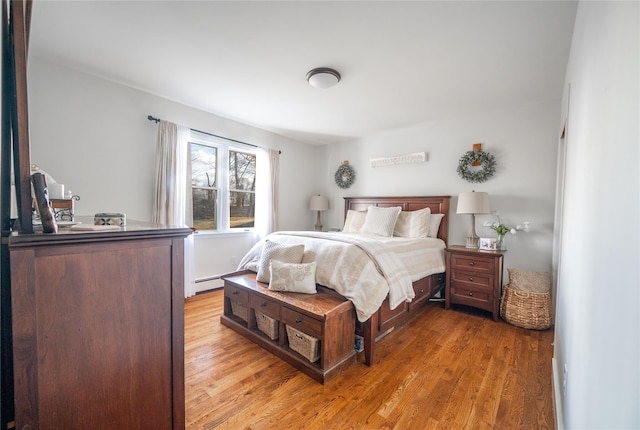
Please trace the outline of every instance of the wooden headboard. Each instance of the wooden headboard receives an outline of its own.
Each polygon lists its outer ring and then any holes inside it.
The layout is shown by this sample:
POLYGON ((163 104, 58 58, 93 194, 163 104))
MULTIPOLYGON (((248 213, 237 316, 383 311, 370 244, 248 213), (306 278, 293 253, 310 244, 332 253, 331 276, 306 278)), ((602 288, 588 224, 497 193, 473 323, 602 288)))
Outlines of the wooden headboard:
POLYGON ((448 235, 449 213, 449 206, 450 196, 411 196, 409 197, 345 197, 345 209, 344 213, 346 218, 347 210, 366 211, 369 206, 388 207, 401 206, 403 211, 413 211, 429 207, 432 213, 440 213, 444 214, 438 233, 438 237, 447 243, 448 235))

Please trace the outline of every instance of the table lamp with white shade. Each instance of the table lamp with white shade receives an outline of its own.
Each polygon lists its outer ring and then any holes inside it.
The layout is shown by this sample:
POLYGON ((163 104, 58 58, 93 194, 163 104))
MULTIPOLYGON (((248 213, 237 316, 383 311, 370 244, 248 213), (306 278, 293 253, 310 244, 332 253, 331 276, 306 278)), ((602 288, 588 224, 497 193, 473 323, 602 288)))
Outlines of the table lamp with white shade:
POLYGON ((328 198, 320 195, 311 196, 309 208, 311 210, 317 211, 317 219, 315 227, 315 231, 322 231, 321 217, 320 212, 325 211, 329 209, 329 202, 328 198))
POLYGON ((477 192, 473 191, 459 194, 456 214, 470 214, 469 234, 466 239, 466 248, 478 248, 478 237, 475 231, 475 214, 490 214, 488 197, 488 193, 484 192, 477 192))

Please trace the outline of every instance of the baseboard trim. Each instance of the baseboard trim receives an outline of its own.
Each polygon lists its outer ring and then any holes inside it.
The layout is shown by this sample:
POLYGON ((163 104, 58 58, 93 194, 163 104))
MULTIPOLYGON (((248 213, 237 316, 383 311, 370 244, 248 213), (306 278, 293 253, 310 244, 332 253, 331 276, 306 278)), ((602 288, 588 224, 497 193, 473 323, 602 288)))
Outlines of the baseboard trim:
POLYGON ((562 384, 559 373, 558 369, 558 364, 555 356, 552 360, 552 367, 553 375, 552 388, 554 404, 554 413, 556 425, 556 430, 564 430, 564 421, 561 398, 562 400, 562 384))
POLYGON ((221 288, 224 286, 224 281, 218 277, 212 278, 206 279, 196 280, 195 287, 195 292, 196 294, 213 290, 221 288))

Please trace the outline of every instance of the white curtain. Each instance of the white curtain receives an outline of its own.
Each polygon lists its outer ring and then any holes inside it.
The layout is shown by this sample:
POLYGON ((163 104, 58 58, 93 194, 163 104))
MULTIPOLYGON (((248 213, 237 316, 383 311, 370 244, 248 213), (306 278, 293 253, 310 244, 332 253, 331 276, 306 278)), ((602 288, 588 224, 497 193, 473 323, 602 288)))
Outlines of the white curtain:
MULTIPOLYGON (((191 207, 190 176, 190 154, 188 145, 190 133, 190 129, 170 122, 161 120, 158 125, 156 153, 154 192, 154 199, 152 211, 152 222, 163 225, 184 226, 190 223, 192 219, 187 220, 187 215, 191 216, 191 212, 186 209, 191 207)), ((185 298, 195 294, 194 257, 193 253, 194 243, 193 235, 189 235, 185 240, 185 252, 184 280, 185 298)))
POLYGON ((278 208, 279 151, 262 148, 258 148, 256 160, 256 173, 257 177, 256 194, 256 214, 266 215, 257 217, 255 229, 258 235, 262 238, 268 234, 277 230, 278 208))

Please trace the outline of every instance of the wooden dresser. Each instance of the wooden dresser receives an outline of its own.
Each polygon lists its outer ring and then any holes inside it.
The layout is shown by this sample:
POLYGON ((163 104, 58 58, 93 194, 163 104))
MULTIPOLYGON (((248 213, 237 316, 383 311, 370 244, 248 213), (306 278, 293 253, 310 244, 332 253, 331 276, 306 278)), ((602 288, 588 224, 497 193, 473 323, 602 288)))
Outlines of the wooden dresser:
POLYGON ((12 301, 16 429, 184 429, 184 309, 183 272, 184 238, 192 232, 186 228, 169 228, 129 221, 125 229, 117 231, 72 232, 64 229, 55 234, 13 234, 9 239, 12 301))
POLYGON ((488 251, 466 248, 462 246, 451 246, 446 249, 446 283, 445 308, 449 310, 450 304, 463 304, 492 312, 493 319, 497 322, 499 315, 499 305, 501 294, 503 266, 503 252, 497 251, 488 251))

